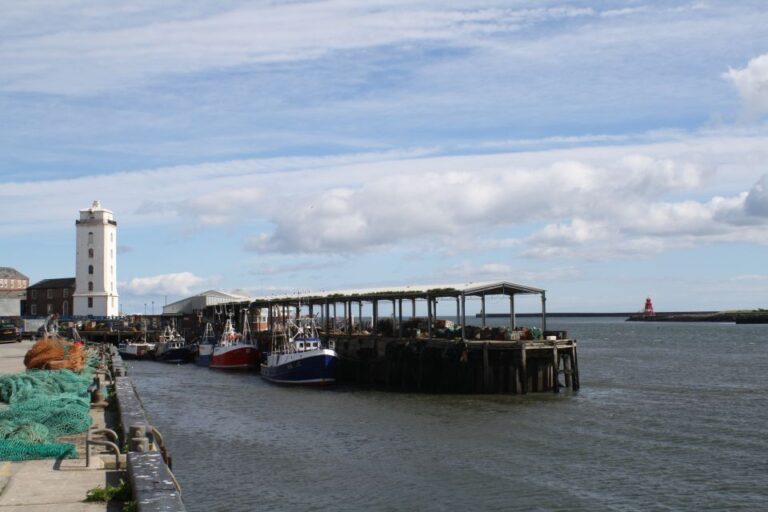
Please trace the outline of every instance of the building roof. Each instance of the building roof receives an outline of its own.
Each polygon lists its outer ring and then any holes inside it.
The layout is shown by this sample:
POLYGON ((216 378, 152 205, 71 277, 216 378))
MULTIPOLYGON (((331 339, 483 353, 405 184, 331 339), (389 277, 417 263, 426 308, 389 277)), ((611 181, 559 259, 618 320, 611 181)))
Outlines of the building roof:
POLYGON ((0 267, 0 278, 11 279, 19 279, 28 280, 28 277, 15 269, 10 267, 0 267))
POLYGON ((202 292, 193 296, 184 298, 169 304, 163 307, 169 307, 184 304, 197 297, 210 298, 208 297, 223 299, 233 302, 238 302, 250 300, 249 297, 231 294, 215 290, 207 290, 209 291, 202 292))
POLYGON ((61 278, 45 279, 38 282, 28 287, 30 289, 39 289, 62 288, 70 288, 75 286, 76 279, 73 277, 69 278, 61 278))

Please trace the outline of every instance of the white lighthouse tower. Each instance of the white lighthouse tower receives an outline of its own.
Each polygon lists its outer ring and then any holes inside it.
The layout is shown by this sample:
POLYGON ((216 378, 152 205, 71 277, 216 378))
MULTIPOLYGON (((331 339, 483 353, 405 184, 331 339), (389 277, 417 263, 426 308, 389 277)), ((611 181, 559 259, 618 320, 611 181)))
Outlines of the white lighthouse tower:
POLYGON ((90 208, 80 210, 80 216, 76 223, 76 289, 73 297, 74 303, 73 314, 83 316, 118 316, 119 308, 116 281, 117 272, 116 263, 116 224, 112 211, 102 208, 99 201, 94 201, 90 208))

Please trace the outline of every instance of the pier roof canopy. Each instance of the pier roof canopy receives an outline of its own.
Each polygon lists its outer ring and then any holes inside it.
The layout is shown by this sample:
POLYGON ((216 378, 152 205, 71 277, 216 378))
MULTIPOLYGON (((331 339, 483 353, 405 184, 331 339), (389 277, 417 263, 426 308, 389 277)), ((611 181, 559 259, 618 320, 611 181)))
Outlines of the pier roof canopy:
POLYGON ((318 302, 326 299, 351 300, 383 300, 403 298, 410 299, 469 296, 496 295, 543 294, 545 290, 529 286, 503 281, 493 282, 435 285, 414 285, 395 287, 388 287, 299 293, 255 298, 254 302, 260 303, 277 302, 289 303, 299 301, 307 301, 318 302))

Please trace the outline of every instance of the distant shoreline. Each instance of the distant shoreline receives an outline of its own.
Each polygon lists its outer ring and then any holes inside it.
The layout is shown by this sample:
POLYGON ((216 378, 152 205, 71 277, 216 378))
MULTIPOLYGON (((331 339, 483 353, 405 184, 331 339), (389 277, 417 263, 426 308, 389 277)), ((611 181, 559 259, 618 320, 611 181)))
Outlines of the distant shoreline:
MULTIPOLYGON (((547 313, 547 317, 552 318, 564 317, 581 318, 611 317, 616 318, 624 318, 628 321, 651 322, 728 322, 740 324, 768 323, 768 310, 761 310, 751 311, 694 311, 672 312, 658 312, 652 317, 645 317, 642 313, 634 312, 591 312, 587 313, 561 312, 547 313)), ((485 318, 508 318, 510 314, 504 313, 488 313, 485 318)), ((516 313, 517 317, 528 317, 533 318, 540 317, 542 313, 516 313)), ((479 312, 475 317, 480 318, 483 317, 479 312)))

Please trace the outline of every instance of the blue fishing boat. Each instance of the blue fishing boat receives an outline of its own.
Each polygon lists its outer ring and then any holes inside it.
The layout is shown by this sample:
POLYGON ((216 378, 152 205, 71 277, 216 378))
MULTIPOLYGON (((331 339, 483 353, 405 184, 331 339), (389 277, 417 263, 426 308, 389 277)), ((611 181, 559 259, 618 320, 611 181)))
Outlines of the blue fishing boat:
POLYGON ((273 341, 272 352, 266 356, 266 361, 261 366, 261 376, 268 381, 281 384, 304 385, 326 385, 334 383, 336 379, 336 369, 338 362, 338 356, 333 346, 333 342, 324 345, 318 334, 313 317, 294 320, 288 319, 285 332, 277 333, 273 341))
POLYGON ((217 339, 212 326, 210 322, 207 322, 204 333, 198 342, 196 359, 195 363, 201 366, 209 366, 214 348, 217 343, 217 339))

